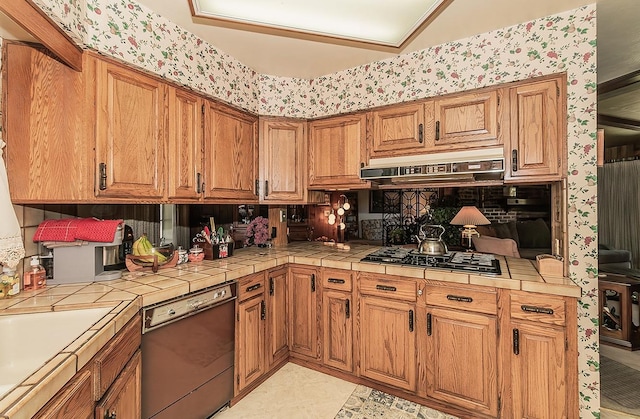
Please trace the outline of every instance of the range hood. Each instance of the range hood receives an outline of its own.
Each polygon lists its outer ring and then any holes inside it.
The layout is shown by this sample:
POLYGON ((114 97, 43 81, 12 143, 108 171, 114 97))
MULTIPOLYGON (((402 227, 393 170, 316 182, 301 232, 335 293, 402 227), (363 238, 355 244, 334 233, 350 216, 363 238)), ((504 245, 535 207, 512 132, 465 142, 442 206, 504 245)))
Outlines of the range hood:
POLYGON ((374 181, 380 184, 402 184, 421 183, 454 182, 495 181, 503 179, 504 173, 504 156, 502 148, 487 148, 483 149, 434 153, 419 155, 386 158, 370 159, 369 166, 360 169, 360 179, 374 181))

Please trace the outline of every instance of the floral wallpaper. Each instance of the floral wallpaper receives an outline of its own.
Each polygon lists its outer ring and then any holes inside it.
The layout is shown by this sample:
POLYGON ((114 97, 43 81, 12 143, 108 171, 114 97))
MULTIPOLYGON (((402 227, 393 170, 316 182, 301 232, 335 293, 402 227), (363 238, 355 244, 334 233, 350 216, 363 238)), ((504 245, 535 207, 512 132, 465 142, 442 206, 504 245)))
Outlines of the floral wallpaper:
POLYGON ((232 57, 132 0, 33 0, 84 47, 94 49, 254 113, 293 117, 320 117, 519 80, 560 72, 567 73, 568 190, 570 277, 584 289, 578 307, 580 417, 599 417, 599 370, 597 278, 596 109, 596 4, 591 5, 384 60, 371 63, 309 80, 258 74, 232 57))

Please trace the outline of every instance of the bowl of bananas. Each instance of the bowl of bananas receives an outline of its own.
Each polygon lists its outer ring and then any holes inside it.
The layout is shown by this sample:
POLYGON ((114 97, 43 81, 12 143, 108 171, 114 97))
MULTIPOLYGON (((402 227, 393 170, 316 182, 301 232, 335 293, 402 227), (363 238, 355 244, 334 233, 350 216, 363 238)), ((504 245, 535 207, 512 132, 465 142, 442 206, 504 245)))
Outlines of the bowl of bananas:
POLYGON ((151 268, 153 272, 157 272, 158 268, 163 267, 172 267, 176 265, 178 260, 178 255, 172 243, 158 245, 154 246, 148 239, 147 234, 143 234, 132 244, 132 254, 127 255, 125 263, 129 271, 139 270, 143 268, 151 268))

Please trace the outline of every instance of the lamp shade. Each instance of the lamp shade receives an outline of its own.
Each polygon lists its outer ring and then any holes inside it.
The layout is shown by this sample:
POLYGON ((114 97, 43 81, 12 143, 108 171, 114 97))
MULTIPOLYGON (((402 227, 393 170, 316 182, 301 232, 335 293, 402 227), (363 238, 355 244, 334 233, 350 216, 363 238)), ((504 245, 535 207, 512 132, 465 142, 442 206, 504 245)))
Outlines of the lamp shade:
POLYGON ((463 206, 460 210, 450 222, 450 224, 455 225, 471 226, 486 225, 490 224, 490 221, 474 206, 463 206))

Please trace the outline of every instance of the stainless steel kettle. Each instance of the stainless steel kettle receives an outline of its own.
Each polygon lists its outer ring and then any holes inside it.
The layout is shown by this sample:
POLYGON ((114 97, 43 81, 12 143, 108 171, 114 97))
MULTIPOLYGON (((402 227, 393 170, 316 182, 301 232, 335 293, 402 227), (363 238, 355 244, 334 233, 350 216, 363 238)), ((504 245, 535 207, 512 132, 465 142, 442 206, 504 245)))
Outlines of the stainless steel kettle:
POLYGON ((446 244, 442 239, 445 229, 442 225, 427 225, 425 226, 433 232, 433 234, 426 234, 424 230, 425 225, 420 225, 420 234, 415 236, 418 242, 418 251, 420 254, 433 255, 444 255, 448 250, 446 244), (437 234, 437 230, 441 230, 439 234, 437 234), (421 234, 423 238, 420 237, 421 234))

